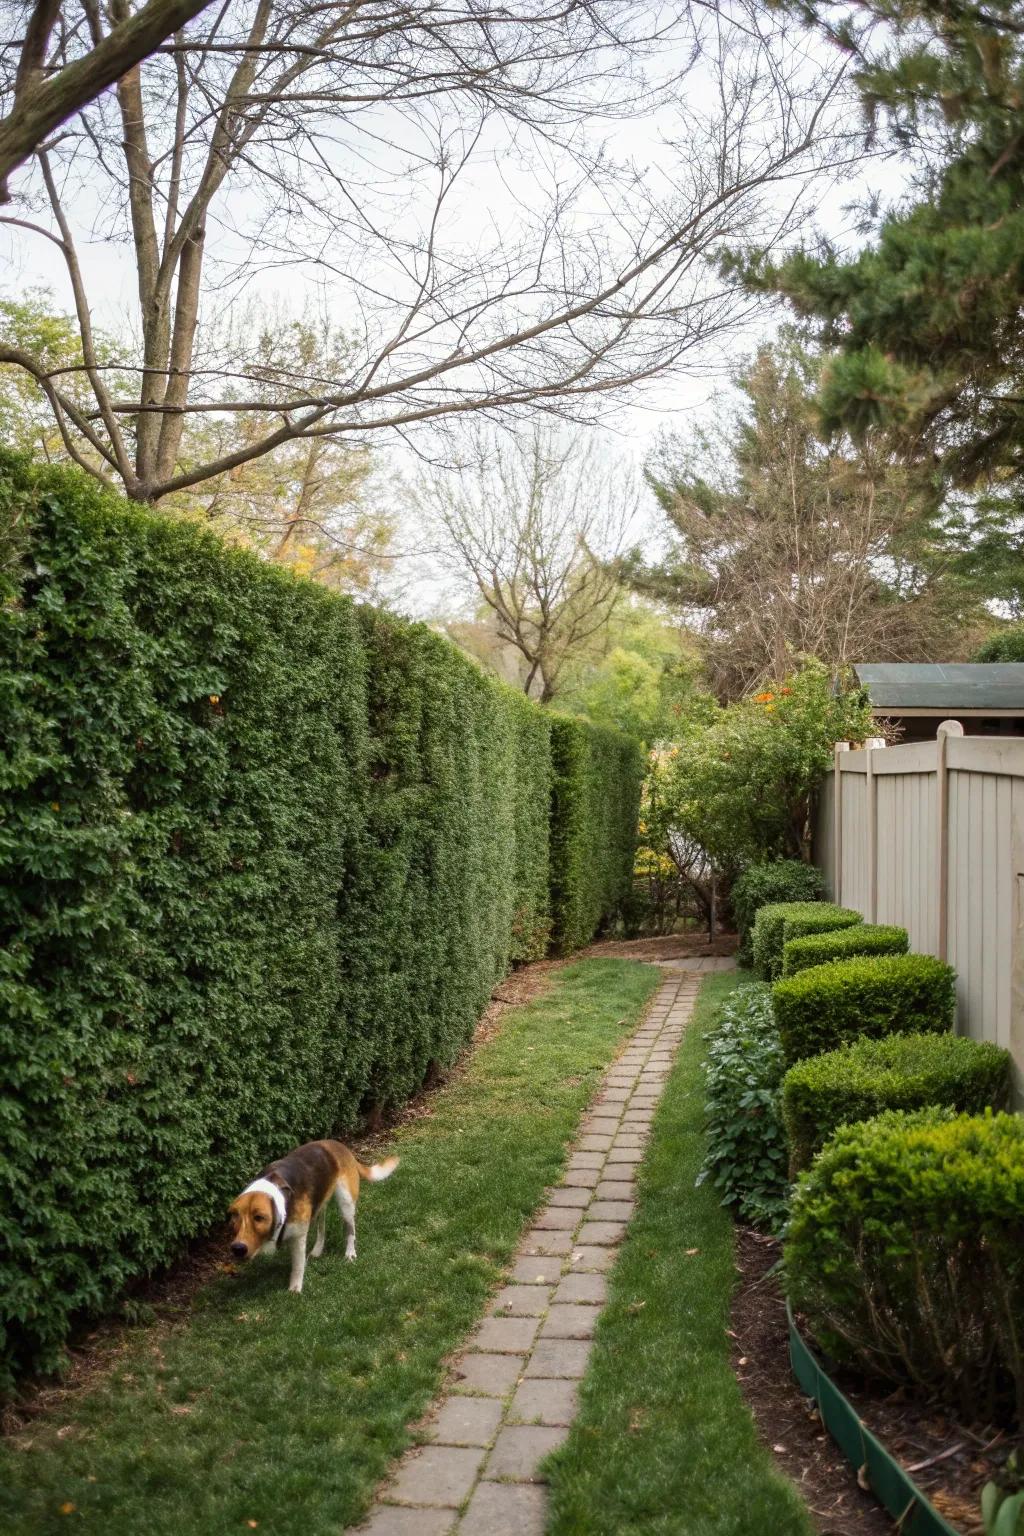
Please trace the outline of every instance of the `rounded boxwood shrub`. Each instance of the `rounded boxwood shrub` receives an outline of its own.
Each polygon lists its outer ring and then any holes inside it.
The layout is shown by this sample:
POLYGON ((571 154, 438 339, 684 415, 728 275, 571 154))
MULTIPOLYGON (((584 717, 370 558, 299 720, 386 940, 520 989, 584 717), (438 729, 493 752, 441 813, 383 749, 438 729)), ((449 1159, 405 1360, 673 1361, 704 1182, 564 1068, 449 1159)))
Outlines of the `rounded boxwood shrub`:
POLYGON ((752 957, 751 939, 754 922, 759 909, 765 905, 783 902, 814 902, 824 897, 824 878, 816 867, 798 860, 780 860, 749 865, 733 882, 729 899, 740 944, 737 958, 740 965, 750 965, 752 957))
POLYGON ((820 1346, 835 1358, 889 1382, 909 1383, 947 1402, 971 1420, 986 1422, 1024 1400, 1024 1120, 1014 1115, 954 1116, 949 1110, 931 1109, 909 1114, 893 1112, 841 1129, 797 1183, 785 1251, 785 1272, 790 1303, 806 1317, 820 1346))
POLYGON ((709 1180, 721 1194, 723 1206, 732 1207, 740 1220, 776 1233, 786 1220, 788 1185, 786 1143, 780 1114, 779 1087, 786 1068, 774 1020, 769 986, 757 982, 739 987, 724 1003, 718 1022, 709 1033, 706 1072, 706 1120, 707 1152, 698 1183, 709 1180))
POLYGON ((786 939, 783 948, 782 976, 787 976, 809 967, 859 955, 906 954, 909 948, 909 936, 905 928, 893 926, 858 923, 848 927, 823 933, 805 933, 799 936, 786 939))
POLYGON ((825 902, 785 902, 766 905, 759 910, 755 919, 752 940, 754 970, 761 980, 774 980, 782 974, 783 949, 787 940, 805 935, 832 931, 861 923, 862 919, 858 912, 825 902))
POLYGON ((841 1049, 806 1058, 789 1069, 782 1086, 783 1115, 790 1151, 790 1170, 794 1177, 842 1124, 866 1120, 886 1110, 944 1106, 970 1114, 1008 1107, 1011 1084, 1011 1057, 1007 1051, 995 1045, 952 1035, 917 1034, 859 1040, 841 1049))
POLYGON ((890 1033, 910 1034, 948 1032, 953 1028, 955 1008, 955 973, 951 967, 931 956, 913 955, 858 957, 809 968, 777 982, 773 989, 773 1005, 786 1058, 790 1063, 828 1051, 860 1038, 877 1038, 890 1033))

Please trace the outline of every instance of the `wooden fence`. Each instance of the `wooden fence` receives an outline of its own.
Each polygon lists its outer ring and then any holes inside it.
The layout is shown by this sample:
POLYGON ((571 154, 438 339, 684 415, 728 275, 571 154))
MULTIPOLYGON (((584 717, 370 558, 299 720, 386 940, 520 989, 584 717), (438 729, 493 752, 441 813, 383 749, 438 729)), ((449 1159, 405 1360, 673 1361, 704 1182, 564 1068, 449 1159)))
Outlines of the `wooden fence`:
POLYGON ((1012 1050, 1018 1070, 1018 1090, 1024 1085, 1024 741, 941 734, 935 741, 886 747, 880 744, 860 750, 835 749, 835 770, 826 777, 819 799, 814 857, 824 873, 832 899, 859 910, 867 921, 898 924, 908 928, 912 949, 946 958, 957 970, 958 1029, 974 1038, 994 1041, 1012 1050))

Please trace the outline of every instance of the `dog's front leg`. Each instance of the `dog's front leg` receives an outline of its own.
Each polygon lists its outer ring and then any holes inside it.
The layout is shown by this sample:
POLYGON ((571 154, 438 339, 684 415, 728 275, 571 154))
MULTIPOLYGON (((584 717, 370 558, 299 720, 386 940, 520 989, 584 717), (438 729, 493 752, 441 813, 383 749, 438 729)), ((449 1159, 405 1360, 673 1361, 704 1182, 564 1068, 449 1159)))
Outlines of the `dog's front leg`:
POLYGON ((298 1294, 302 1292, 306 1258, 306 1242, 308 1230, 308 1225, 299 1230, 287 1234, 291 1247, 291 1271, 289 1287, 290 1292, 298 1294))

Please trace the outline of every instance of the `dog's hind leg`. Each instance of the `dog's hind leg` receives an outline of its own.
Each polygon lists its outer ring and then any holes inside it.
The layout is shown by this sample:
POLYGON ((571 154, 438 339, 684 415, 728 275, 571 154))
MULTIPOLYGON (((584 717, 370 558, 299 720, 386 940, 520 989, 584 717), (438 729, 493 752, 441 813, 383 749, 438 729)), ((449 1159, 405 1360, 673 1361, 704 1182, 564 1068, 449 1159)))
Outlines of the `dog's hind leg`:
POLYGON ((317 1259, 324 1251, 326 1230, 326 1216, 327 1202, 325 1201, 319 1212, 317 1217, 315 1241, 309 1256, 317 1259))
POLYGON ((355 1212, 355 1202, 343 1178, 336 1186, 335 1194, 340 1214, 346 1230, 346 1238, 345 1257, 349 1262, 356 1259, 355 1212))

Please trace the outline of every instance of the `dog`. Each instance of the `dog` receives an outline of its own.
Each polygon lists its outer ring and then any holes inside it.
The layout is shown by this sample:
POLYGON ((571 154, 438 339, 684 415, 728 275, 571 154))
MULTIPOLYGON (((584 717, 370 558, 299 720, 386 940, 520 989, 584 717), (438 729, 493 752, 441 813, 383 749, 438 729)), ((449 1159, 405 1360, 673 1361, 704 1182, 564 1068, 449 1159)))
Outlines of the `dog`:
POLYGON ((394 1156, 370 1167, 363 1165, 345 1145, 332 1139, 308 1142, 272 1163, 234 1200, 227 1214, 231 1230, 230 1252, 236 1259, 247 1260, 262 1252, 275 1252, 283 1240, 291 1245, 291 1268, 289 1291, 298 1294, 302 1292, 306 1258, 306 1243, 310 1225, 316 1221, 316 1236, 310 1257, 319 1257, 324 1250, 327 1204, 333 1193, 346 1231, 345 1259, 351 1262, 356 1259, 355 1214, 361 1180, 380 1182, 391 1176, 400 1161, 394 1156))

